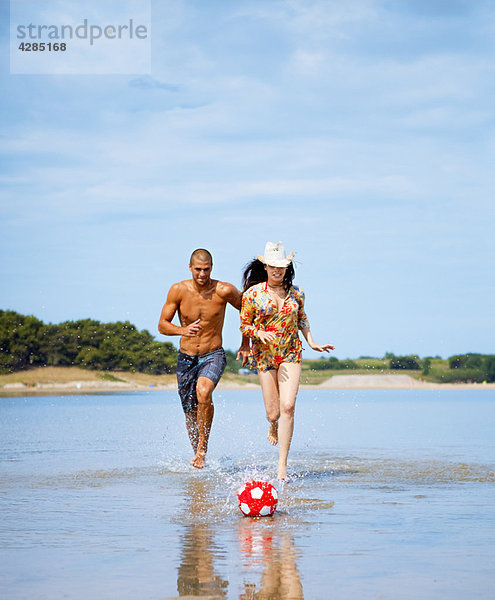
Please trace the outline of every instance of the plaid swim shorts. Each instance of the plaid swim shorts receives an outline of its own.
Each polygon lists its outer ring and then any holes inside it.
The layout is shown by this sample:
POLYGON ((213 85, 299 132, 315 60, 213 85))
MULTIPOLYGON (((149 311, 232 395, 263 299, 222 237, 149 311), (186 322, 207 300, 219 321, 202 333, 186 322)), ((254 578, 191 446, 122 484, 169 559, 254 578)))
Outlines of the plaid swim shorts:
POLYGON ((223 347, 211 352, 200 355, 192 356, 183 353, 179 351, 178 356, 176 373, 177 377, 179 395, 181 399, 182 407, 185 413, 191 412, 197 407, 198 403, 196 392, 196 385, 199 377, 205 377, 211 380, 216 386, 222 375, 226 365, 226 357, 223 347))

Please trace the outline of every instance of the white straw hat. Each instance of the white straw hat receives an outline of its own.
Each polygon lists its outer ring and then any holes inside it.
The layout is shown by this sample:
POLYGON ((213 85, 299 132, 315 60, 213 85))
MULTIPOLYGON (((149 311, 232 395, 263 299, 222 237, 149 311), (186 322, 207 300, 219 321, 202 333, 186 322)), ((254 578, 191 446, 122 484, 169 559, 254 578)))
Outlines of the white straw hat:
POLYGON ((287 256, 283 243, 279 241, 278 243, 267 242, 265 248, 263 256, 257 255, 257 259, 267 265, 275 267, 287 267, 293 260, 295 254, 292 252, 287 256))

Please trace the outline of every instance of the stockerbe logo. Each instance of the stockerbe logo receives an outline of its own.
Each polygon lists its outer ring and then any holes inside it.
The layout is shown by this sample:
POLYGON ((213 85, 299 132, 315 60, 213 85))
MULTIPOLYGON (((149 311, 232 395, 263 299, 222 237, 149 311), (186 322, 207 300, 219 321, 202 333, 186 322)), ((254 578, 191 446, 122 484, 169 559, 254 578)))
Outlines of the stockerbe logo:
POLYGON ((11 0, 10 23, 10 45, 11 73, 27 74, 145 74, 151 71, 151 0, 62 0, 11 0))

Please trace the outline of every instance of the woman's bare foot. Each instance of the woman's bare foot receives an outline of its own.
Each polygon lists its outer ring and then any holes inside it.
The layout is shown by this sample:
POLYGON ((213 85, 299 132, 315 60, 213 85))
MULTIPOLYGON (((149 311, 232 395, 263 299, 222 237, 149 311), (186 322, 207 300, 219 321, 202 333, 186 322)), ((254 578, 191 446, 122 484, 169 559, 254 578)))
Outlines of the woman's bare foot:
POLYGON ((287 479, 287 465, 286 461, 279 459, 278 464, 277 475, 277 479, 280 481, 286 481, 287 479))
POLYGON ((268 436, 267 436, 270 443, 275 446, 278 442, 278 421, 274 421, 276 422, 271 422, 269 427, 268 436))
POLYGON ((205 455, 206 454, 197 452, 193 459, 190 462, 191 465, 196 468, 200 469, 205 467, 205 455))

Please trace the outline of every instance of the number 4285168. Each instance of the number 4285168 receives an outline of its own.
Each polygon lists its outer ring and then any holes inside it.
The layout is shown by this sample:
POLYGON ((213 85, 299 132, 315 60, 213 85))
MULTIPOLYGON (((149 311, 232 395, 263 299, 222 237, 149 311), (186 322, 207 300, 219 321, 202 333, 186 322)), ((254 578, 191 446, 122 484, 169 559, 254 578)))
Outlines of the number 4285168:
POLYGON ((19 45, 18 49, 22 51, 31 51, 35 52, 52 51, 66 51, 67 47, 66 43, 59 43, 57 42, 53 43, 49 42, 31 43, 27 42, 23 42, 19 45))

